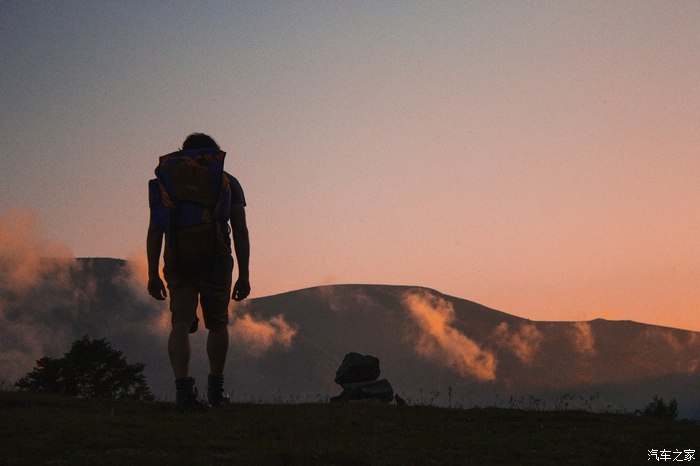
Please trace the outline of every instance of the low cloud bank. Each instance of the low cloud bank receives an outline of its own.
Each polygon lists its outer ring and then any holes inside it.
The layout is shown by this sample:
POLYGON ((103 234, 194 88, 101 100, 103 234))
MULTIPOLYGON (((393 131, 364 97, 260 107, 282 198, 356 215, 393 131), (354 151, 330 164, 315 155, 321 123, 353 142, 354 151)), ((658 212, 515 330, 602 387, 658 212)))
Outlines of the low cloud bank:
MULTIPOLYGON (((0 336, 0 378, 12 381, 31 369, 35 361, 47 349, 53 349, 56 341, 62 342, 68 337, 55 318, 52 307, 63 306, 75 301, 82 302, 86 296, 83 290, 70 286, 71 278, 78 268, 67 247, 49 242, 42 237, 39 218, 34 213, 15 209, 7 209, 0 214, 0 336)), ((71 309, 60 317, 73 314, 71 309)), ((86 283, 84 288, 89 288, 92 284, 86 283)))
POLYGON ((139 264, 132 268, 123 261, 112 259, 75 259, 67 246, 49 241, 42 235, 41 224, 37 214, 12 208, 0 213, 0 379, 13 382, 33 368, 37 359, 45 355, 57 357, 69 349, 72 342, 86 334, 93 338, 105 338, 131 359, 147 355, 148 363, 157 360, 152 349, 154 338, 159 333, 157 325, 163 305, 148 299, 143 279, 137 271, 139 264))

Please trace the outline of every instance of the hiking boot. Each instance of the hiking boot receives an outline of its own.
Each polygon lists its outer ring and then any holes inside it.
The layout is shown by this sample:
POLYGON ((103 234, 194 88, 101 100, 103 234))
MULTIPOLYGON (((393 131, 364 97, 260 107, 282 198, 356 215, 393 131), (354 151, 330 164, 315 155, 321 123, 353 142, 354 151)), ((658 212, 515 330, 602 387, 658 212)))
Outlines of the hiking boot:
POLYGON ((223 393, 213 395, 213 397, 210 393, 208 398, 209 402, 208 404, 212 407, 218 407, 228 405, 230 404, 230 397, 228 394, 221 392, 223 393))
POLYGON ((181 412, 190 411, 204 411, 210 408, 210 404, 198 397, 198 390, 194 383, 194 379, 190 377, 182 379, 176 379, 176 410, 181 412))
POLYGON ((230 403, 230 399, 229 395, 225 393, 223 386, 224 380, 224 376, 219 376, 209 375, 208 380, 208 388, 207 392, 209 404, 213 407, 216 407, 229 404, 230 403))

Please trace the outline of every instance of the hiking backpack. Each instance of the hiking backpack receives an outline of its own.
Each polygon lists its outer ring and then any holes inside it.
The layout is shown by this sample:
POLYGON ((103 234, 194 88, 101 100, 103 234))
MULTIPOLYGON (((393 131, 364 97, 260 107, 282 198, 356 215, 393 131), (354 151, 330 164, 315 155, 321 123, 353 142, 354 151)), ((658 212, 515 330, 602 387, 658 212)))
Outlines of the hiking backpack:
POLYGON ((230 241, 228 235, 227 223, 230 213, 231 192, 228 179, 224 172, 225 152, 215 148, 209 148, 174 152, 160 157, 158 166, 155 171, 162 202, 162 212, 156 213, 166 233, 166 242, 164 256, 166 267, 184 273, 203 276, 215 269, 216 261, 225 254, 230 255, 230 241))

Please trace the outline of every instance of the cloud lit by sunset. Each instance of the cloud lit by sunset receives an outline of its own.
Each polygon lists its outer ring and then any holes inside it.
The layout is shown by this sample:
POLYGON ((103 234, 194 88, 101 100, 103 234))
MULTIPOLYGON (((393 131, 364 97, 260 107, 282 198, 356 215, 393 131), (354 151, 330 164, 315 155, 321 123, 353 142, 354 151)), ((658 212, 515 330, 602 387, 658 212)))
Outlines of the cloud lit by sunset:
POLYGON ((535 324, 530 323, 522 324, 517 331, 511 331, 509 325, 504 322, 497 326, 493 333, 492 337, 496 340, 497 344, 511 350, 523 363, 532 363, 543 337, 542 332, 538 330, 535 324))
POLYGON ((404 304, 419 328, 420 332, 415 348, 416 352, 440 364, 444 364, 453 369, 463 376, 471 376, 483 381, 495 380, 497 362, 495 356, 490 351, 482 349, 478 343, 467 337, 453 326, 455 315, 452 305, 448 302, 427 292, 407 292, 403 298, 404 304))
POLYGON ((587 355, 596 355, 595 344, 595 337, 589 322, 572 322, 571 334, 573 338, 574 345, 578 352, 587 355))
POLYGON ((35 213, 16 209, 9 209, 0 213, 0 252, 1 288, 10 291, 23 292, 33 284, 58 261, 72 261, 72 255, 67 247, 50 241, 43 235, 40 227, 41 221, 35 213))
POLYGON ((233 343, 245 352, 254 356, 258 356, 274 346, 284 349, 290 349, 293 339, 297 332, 297 329, 288 323, 282 315, 278 315, 266 320, 248 314, 235 315, 232 322, 230 332, 233 343))

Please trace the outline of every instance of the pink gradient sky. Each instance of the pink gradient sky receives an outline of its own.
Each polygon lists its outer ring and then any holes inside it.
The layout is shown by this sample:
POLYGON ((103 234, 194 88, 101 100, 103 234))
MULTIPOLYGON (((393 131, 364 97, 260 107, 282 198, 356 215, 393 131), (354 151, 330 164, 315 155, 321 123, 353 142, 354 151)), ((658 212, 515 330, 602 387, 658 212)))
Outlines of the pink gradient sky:
POLYGON ((16 1, 0 5, 1 212, 9 207, 37 214, 47 240, 67 245, 76 256, 136 257, 143 254, 148 217, 147 186, 158 156, 177 149, 188 132, 203 131, 213 135, 228 153, 227 166, 246 190, 252 246, 253 297, 315 285, 352 282, 421 285, 534 320, 625 319, 700 330, 700 6, 697 1, 367 2, 50 2, 16 1))

